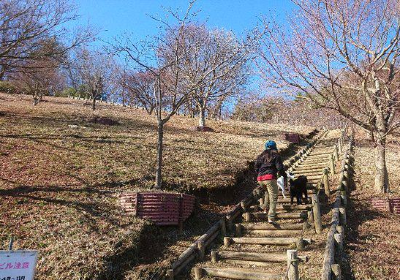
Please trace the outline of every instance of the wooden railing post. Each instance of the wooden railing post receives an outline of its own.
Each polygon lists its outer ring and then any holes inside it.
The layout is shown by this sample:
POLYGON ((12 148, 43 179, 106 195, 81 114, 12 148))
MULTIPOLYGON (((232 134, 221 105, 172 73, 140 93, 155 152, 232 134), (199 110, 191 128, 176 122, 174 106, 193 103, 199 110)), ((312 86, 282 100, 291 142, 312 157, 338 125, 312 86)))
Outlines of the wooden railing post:
POLYGON ((288 270, 287 268, 288 273, 287 274, 288 280, 297 280, 299 279, 298 264, 299 261, 297 255, 297 250, 287 250, 287 262, 288 270))
POLYGON ((333 280, 340 280, 342 279, 341 274, 341 269, 339 264, 332 264, 331 267, 333 276, 333 280))
POLYGON ((341 262, 341 259, 343 251, 343 237, 342 233, 336 233, 334 234, 335 244, 335 252, 336 258, 339 263, 341 262))
POLYGON ((239 224, 235 224, 235 236, 237 237, 241 237, 242 235, 242 226, 239 224))
POLYGON ((194 268, 195 280, 199 280, 201 279, 203 275, 202 275, 203 273, 201 272, 203 272, 201 267, 196 267, 194 268))
POLYGON ((204 259, 205 253, 205 249, 204 242, 202 241, 198 241, 197 245, 199 254, 199 260, 203 261, 202 260, 204 259))
POLYGON ((212 263, 216 263, 218 260, 218 252, 216 250, 212 250, 211 253, 211 259, 212 263))
POLYGON ((319 199, 317 194, 312 194, 312 198, 313 212, 315 228, 317 234, 319 234, 322 232, 322 228, 321 215, 319 199))
POLYGON ((173 269, 168 269, 166 275, 167 280, 174 280, 174 273, 173 269))
POLYGON ((339 159, 338 146, 337 143, 334 148, 334 156, 336 161, 340 160, 339 159))
POLYGON ((325 193, 329 198, 330 195, 329 179, 328 177, 328 170, 326 167, 323 172, 323 181, 325 193))
POLYGON ((251 222, 251 213, 250 212, 246 212, 245 214, 244 212, 244 220, 247 222, 251 222))
POLYGON ((345 226, 347 222, 346 211, 347 210, 343 207, 341 207, 339 208, 339 212, 340 224, 343 226, 345 226))
POLYGON ((332 153, 330 156, 330 163, 331 175, 333 176, 335 173, 335 163, 334 156, 332 153))

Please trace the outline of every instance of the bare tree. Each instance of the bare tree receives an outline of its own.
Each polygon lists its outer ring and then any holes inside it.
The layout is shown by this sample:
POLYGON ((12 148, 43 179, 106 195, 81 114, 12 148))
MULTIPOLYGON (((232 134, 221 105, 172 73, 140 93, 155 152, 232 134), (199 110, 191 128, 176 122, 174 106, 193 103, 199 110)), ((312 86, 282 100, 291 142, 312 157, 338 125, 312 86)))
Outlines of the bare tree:
POLYGON ((232 32, 217 29, 213 30, 209 30, 205 25, 192 24, 186 26, 183 31, 184 35, 183 39, 180 43, 183 51, 183 58, 181 67, 188 86, 193 90, 192 97, 196 104, 199 115, 199 127, 205 127, 206 117, 207 111, 213 102, 220 101, 222 107, 222 102, 230 96, 237 94, 243 89, 243 85, 247 82, 248 72, 246 67, 249 55, 248 49, 245 43, 239 41, 232 32))
POLYGON ((124 90, 124 99, 128 99, 130 104, 137 105, 145 109, 148 114, 151 115, 156 107, 156 99, 154 98, 154 94, 156 82, 154 74, 148 71, 146 72, 136 72, 125 70, 122 74, 120 80, 121 86, 124 90))
POLYGON ((20 68, 18 72, 11 73, 8 78, 13 81, 13 82, 21 92, 25 92, 33 96, 34 105, 37 105, 41 101, 43 96, 46 95, 55 94, 56 91, 61 90, 65 83, 64 79, 61 74, 60 68, 65 58, 61 55, 57 56, 47 56, 48 53, 57 53, 59 49, 63 46, 53 38, 51 38, 38 43, 34 50, 32 50, 30 56, 32 59, 22 62, 24 67, 20 68))
POLYGON ((341 0, 337 1, 323 0, 292 0, 298 6, 297 15, 291 17, 289 30, 275 24, 265 22, 265 34, 260 47, 260 58, 257 63, 267 83, 278 88, 282 91, 302 94, 318 106, 334 110, 349 120, 374 134, 376 149, 376 165, 375 190, 386 192, 390 191, 385 156, 386 136, 400 126, 400 123, 395 121, 395 116, 399 109, 399 58, 400 6, 396 0, 341 0))
POLYGON ((38 58, 32 55, 39 43, 50 38, 56 38, 61 44, 62 48, 47 50, 50 52, 42 54, 48 57, 62 55, 72 48, 92 39, 92 33, 88 30, 81 30, 73 34, 64 27, 65 23, 75 20, 78 17, 74 13, 74 7, 69 4, 67 0, 2 0, 0 3, 0 73, 0 80, 5 78, 7 74, 31 67, 38 67, 32 62, 38 58))
POLYGON ((81 48, 76 51, 74 56, 70 58, 70 62, 69 66, 74 86, 78 88, 84 88, 89 98, 92 102, 92 110, 96 110, 96 100, 103 99, 109 86, 109 81, 113 71, 113 59, 110 55, 100 51, 91 51, 86 48, 81 48))
POLYGON ((191 17, 191 11, 194 1, 191 1, 187 10, 182 17, 177 12, 169 11, 169 16, 173 17, 177 23, 176 27, 163 20, 160 20, 162 33, 154 38, 154 40, 148 43, 138 44, 126 37, 126 42, 121 42, 114 48, 120 53, 124 54, 136 72, 145 73, 152 76, 150 79, 154 81, 153 88, 153 94, 156 106, 155 108, 158 128, 157 159, 155 187, 162 188, 162 168, 163 146, 164 126, 178 111, 184 103, 188 100, 193 91, 188 87, 181 67, 184 56, 182 45, 185 33, 183 32, 191 17))

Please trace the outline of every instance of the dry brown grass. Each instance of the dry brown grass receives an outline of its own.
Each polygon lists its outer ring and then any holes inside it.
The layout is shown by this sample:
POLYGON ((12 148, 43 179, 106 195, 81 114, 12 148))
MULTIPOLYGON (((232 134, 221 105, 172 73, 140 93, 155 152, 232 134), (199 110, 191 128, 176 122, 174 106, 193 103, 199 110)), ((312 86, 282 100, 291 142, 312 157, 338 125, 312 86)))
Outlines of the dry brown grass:
POLYGON ((348 230, 346 236, 346 249, 348 264, 346 271, 345 279, 386 280, 394 280, 399 279, 400 271, 400 259, 399 255, 400 249, 400 216, 385 212, 381 212, 371 207, 370 198, 384 196, 400 197, 400 169, 399 154, 400 146, 397 144, 400 139, 394 137, 390 137, 390 143, 387 148, 387 160, 390 184, 393 193, 386 195, 378 194, 373 190, 374 178, 374 152, 372 143, 368 141, 365 133, 359 131, 356 135, 355 158, 355 188, 351 194, 351 199, 348 211, 348 230))
MULTIPOLYGON (((0 199, 2 207, 2 216, 0 220, 0 238, 2 246, 6 245, 9 235, 16 237, 15 249, 40 249, 37 279, 89 279, 108 278, 112 275, 122 275, 123 260, 130 259, 126 266, 137 264, 138 258, 138 241, 147 233, 142 231, 144 222, 123 216, 116 200, 116 194, 125 190, 141 190, 152 186, 154 180, 156 144, 156 130, 154 117, 146 115, 143 111, 107 105, 98 105, 99 110, 94 113, 80 101, 58 98, 45 98, 46 101, 33 108, 30 96, 0 94, 0 199), (120 121, 120 125, 108 126, 89 122, 94 116, 107 117, 120 121)), ((194 189, 203 188, 212 189, 235 184, 235 174, 247 167, 247 161, 252 160, 262 150, 264 141, 269 138, 278 139, 278 146, 285 147, 288 143, 282 140, 282 132, 291 131, 310 133, 312 127, 294 127, 236 122, 209 121, 209 126, 215 129, 215 133, 194 132, 190 128, 196 125, 196 120, 178 116, 166 126, 165 140, 164 185, 171 189, 194 189)))

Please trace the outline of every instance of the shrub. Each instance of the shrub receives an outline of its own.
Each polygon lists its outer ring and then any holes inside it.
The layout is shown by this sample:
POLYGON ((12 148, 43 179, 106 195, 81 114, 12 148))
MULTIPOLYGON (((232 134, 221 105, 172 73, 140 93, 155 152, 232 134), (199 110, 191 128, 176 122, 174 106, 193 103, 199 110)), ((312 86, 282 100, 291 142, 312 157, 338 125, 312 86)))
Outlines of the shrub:
POLYGON ((0 81, 0 92, 8 93, 10 94, 14 94, 19 92, 17 88, 12 82, 8 81, 0 81))

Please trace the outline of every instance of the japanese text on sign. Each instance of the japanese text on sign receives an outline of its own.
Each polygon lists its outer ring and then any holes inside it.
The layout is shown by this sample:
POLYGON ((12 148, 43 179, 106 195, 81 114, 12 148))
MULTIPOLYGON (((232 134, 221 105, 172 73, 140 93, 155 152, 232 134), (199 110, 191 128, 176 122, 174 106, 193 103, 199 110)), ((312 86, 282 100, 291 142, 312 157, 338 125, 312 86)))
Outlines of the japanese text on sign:
POLYGON ((33 280, 35 272, 36 267, 37 255, 37 251, 0 251, 0 280, 33 280))

